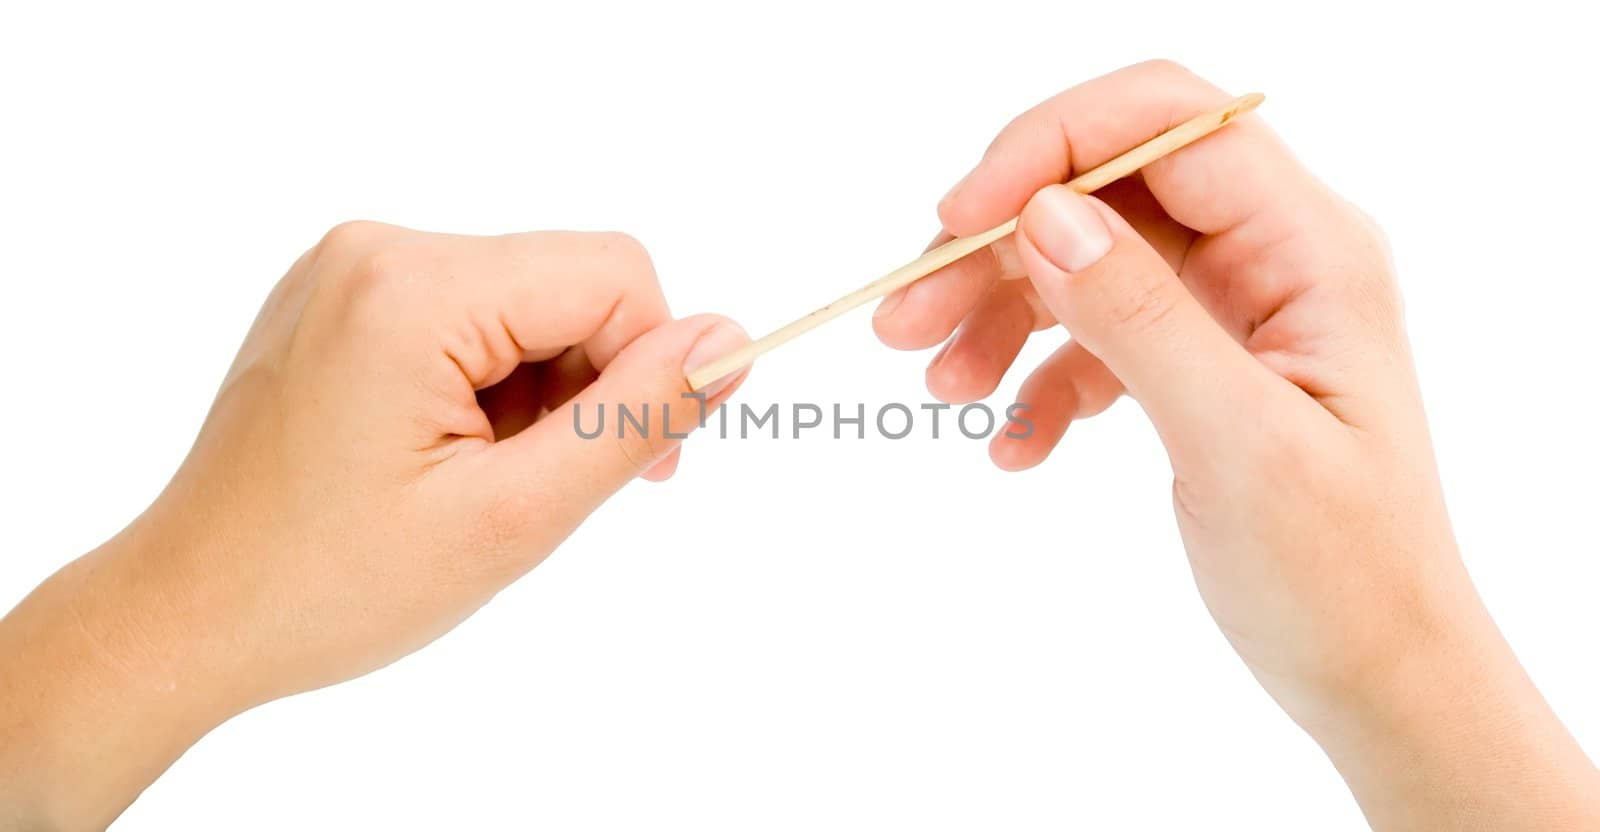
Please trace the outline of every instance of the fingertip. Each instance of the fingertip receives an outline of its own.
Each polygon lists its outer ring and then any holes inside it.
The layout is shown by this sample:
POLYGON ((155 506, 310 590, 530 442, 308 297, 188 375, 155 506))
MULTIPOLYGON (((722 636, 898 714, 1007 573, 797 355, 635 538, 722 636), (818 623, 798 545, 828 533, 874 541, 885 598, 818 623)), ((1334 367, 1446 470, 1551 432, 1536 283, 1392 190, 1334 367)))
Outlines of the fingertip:
POLYGON ((657 462, 639 476, 649 482, 665 482, 675 474, 679 464, 681 453, 681 448, 674 448, 669 454, 657 462))
POLYGON ((941 200, 938 206, 938 216, 946 232, 957 237, 974 235, 986 231, 1019 215, 1037 190, 1061 181, 1057 163, 1051 162, 1041 167, 1041 161, 1036 153, 1023 149, 997 145, 991 147, 967 176, 941 200))
POLYGON ((873 316, 874 320, 892 317, 895 311, 903 302, 909 291, 909 287, 904 287, 885 296, 874 311, 873 316))
POLYGON ((925 374, 925 386, 930 395, 937 401, 947 404, 963 404, 953 387, 943 377, 935 366, 930 365, 925 374))
POLYGON ((950 382, 949 374, 944 368, 945 360, 955 342, 953 338, 940 350, 930 362, 925 370, 925 387, 932 396, 939 401, 950 404, 956 404, 951 397, 955 387, 950 382))
POLYGON ((1032 190, 1027 187, 1025 171, 1014 173, 1003 169, 1008 166, 1005 159, 997 158, 992 149, 964 178, 943 197, 936 209, 942 226, 947 233, 956 237, 970 236, 990 229, 1016 216, 1032 190))
POLYGON ((937 214, 942 227, 947 233, 956 237, 968 236, 982 232, 1006 220, 1008 217, 992 218, 994 212, 978 200, 972 183, 976 170, 942 199, 937 207, 937 214))
POLYGON ((910 286, 898 290, 885 297, 875 310, 871 320, 874 333, 883 344, 891 348, 902 350, 915 348, 907 346, 908 340, 905 332, 904 319, 897 312, 905 307, 905 300, 909 293, 910 286))
POLYGON ((902 351, 918 351, 932 347, 939 342, 922 336, 908 321, 885 321, 875 320, 873 325, 874 333, 882 344, 892 349, 902 351))
POLYGON ((926 303, 919 306, 920 301, 907 302, 912 286, 895 293, 902 296, 886 309, 882 307, 873 315, 872 325, 874 333, 883 344, 893 349, 904 351, 915 351, 929 348, 937 344, 948 335, 948 331, 941 332, 930 321, 926 303))
POLYGON ((935 346, 946 339, 990 290, 998 278, 994 256, 985 252, 976 252, 946 266, 897 292, 899 299, 879 310, 873 321, 874 331, 884 344, 898 350, 921 350, 935 346))
POLYGON ((958 335, 930 363, 925 372, 925 384, 928 391, 935 399, 948 404, 965 404, 982 400, 995 391, 1000 378, 987 379, 980 376, 980 371, 971 364, 971 350, 962 348, 958 335))
POLYGON ((1005 432, 1001 432, 990 442, 989 453, 992 462, 1000 469, 1009 472, 1019 472, 1036 466, 1045 459, 1046 454, 1040 454, 1035 446, 1026 440, 1007 436, 1005 432))

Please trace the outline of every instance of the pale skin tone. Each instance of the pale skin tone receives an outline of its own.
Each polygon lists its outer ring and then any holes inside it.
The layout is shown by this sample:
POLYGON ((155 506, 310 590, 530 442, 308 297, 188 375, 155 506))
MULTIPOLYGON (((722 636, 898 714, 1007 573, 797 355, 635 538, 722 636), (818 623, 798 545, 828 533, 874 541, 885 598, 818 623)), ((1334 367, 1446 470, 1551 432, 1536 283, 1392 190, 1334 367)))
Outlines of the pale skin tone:
POLYGON ((938 207, 945 235, 970 235, 1021 213, 1017 236, 884 300, 873 323, 890 346, 915 349, 949 342, 927 370, 928 389, 946 402, 972 401, 994 391, 1030 331, 1061 324, 1073 338, 1027 378, 1016 398, 1033 406, 1034 435, 1020 440, 997 434, 990 455, 1004 469, 1040 464, 1074 419, 1093 416, 1126 392, 1144 408, 1168 450, 1174 474, 1174 507, 1198 588, 1222 631, 1264 687, 1329 753, 1376 829, 1600 829, 1600 775, 1547 706, 1488 617, 1463 567, 1446 515, 1386 244, 1372 222, 1306 171, 1254 114, 1089 199, 1053 184, 1230 97, 1179 67, 1158 62, 1134 66, 1067 91, 1015 119, 938 207))
MULTIPOLYGON (((1072 421, 1100 412, 1125 393, 1147 411, 1171 457, 1175 511, 1198 587, 1220 628, 1267 691, 1327 751, 1376 829, 1600 829, 1600 775, 1541 698, 1490 619, 1461 564, 1440 491, 1389 258, 1373 223, 1303 169, 1255 115, 1088 199, 1051 185, 1230 97, 1170 63, 1137 65, 1065 92, 1016 119, 938 208, 945 235, 973 234, 1021 212, 1019 234, 885 300, 873 325, 891 347, 947 345, 927 372, 930 392, 953 403, 991 394, 1031 331, 1063 325, 1073 340, 1032 374, 1019 393, 1037 429, 1025 440, 997 435, 990 453, 1003 469, 1042 463, 1072 421)), ((673 405, 672 433, 691 431, 699 412, 683 405, 684 372, 747 342, 739 327, 714 315, 673 320, 643 249, 624 235, 551 232, 476 239, 354 223, 336 229, 291 267, 261 311, 186 462, 152 507, 114 539, 53 575, 0 623, 0 828, 102 828, 204 733, 249 707, 365 674, 429 643, 545 558, 595 508, 634 477, 669 478, 679 454, 659 424, 650 437, 584 441, 562 415, 568 402, 673 405)), ((736 377, 706 391, 713 407, 737 389, 736 377)))

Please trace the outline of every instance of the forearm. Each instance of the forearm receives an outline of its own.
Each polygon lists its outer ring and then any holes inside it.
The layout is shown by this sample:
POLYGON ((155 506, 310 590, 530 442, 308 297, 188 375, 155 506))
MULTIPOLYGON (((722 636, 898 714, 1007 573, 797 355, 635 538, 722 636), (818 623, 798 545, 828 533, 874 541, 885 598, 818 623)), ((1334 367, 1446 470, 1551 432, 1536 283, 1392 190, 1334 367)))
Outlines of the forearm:
POLYGON ((1336 718, 1306 724, 1347 781, 1373 828, 1380 830, 1446 829, 1571 830, 1600 828, 1600 775, 1539 693, 1470 588, 1445 624, 1420 628, 1395 648, 1393 662, 1352 685, 1336 718))
POLYGON ((126 534, 61 569, 0 621, 0 759, 0 827, 28 829, 96 829, 105 827, 194 742, 236 710, 199 622, 184 619, 191 602, 178 592, 162 558, 136 557, 133 534, 126 534))

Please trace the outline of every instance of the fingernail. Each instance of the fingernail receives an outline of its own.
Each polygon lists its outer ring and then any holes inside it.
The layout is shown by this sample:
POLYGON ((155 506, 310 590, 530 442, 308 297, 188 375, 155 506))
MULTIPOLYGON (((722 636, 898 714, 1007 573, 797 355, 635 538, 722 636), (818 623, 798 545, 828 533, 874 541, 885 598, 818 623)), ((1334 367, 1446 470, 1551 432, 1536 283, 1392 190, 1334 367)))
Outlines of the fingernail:
POLYGON ((884 298, 872 315, 875 319, 888 317, 893 314, 894 310, 902 303, 909 289, 909 287, 897 290, 884 298))
POLYGON ((1028 240, 1057 267, 1068 272, 1079 272, 1093 265, 1108 253, 1113 243, 1110 231, 1095 206, 1085 197, 1061 185, 1052 185, 1034 195, 1030 210, 1026 211, 1027 223, 1025 230, 1028 240))
MULTIPOLYGON (((730 323, 719 323, 700 336, 687 355, 683 364, 683 372, 687 374, 746 345, 750 340, 747 334, 739 327, 730 323)), ((726 388, 739 376, 739 371, 734 371, 697 391, 710 399, 726 388)))

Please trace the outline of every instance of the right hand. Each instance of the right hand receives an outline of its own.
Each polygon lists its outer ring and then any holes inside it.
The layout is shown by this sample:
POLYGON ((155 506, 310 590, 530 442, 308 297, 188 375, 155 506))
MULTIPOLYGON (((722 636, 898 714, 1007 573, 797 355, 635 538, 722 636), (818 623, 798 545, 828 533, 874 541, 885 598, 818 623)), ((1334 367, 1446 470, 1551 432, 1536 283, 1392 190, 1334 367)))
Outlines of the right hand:
POLYGON ((1171 457, 1175 513, 1198 587, 1219 627, 1266 689, 1330 751, 1376 824, 1431 825, 1441 816, 1411 813, 1422 801, 1448 799, 1445 811, 1470 812, 1493 800, 1493 789, 1455 794, 1434 787, 1464 781, 1466 730, 1459 725, 1425 727, 1456 684, 1470 684, 1494 703, 1483 720, 1513 717, 1531 727, 1525 736, 1484 738, 1495 747, 1567 764, 1562 770, 1595 773, 1526 680, 1477 598, 1456 549, 1442 498, 1388 249, 1374 223, 1305 170, 1259 118, 1252 115, 1088 198, 1057 184, 1231 97, 1170 62, 1136 65, 1062 93, 1014 120, 938 208, 946 237, 975 234, 1020 213, 1018 234, 886 299, 875 318, 875 330, 891 347, 920 348, 951 339, 927 371, 930 392, 952 402, 971 401, 991 393, 1031 330, 1061 322, 1072 338, 1025 381, 1017 400, 1031 405, 1036 430, 1026 439, 997 435, 990 452, 999 466, 1014 470, 1041 462, 1073 420, 1102 411, 1125 391, 1147 411, 1171 457), (1418 760, 1441 767, 1422 795, 1394 793, 1422 782, 1418 760), (1456 742, 1436 758, 1399 736, 1417 732, 1416 743, 1456 742))

